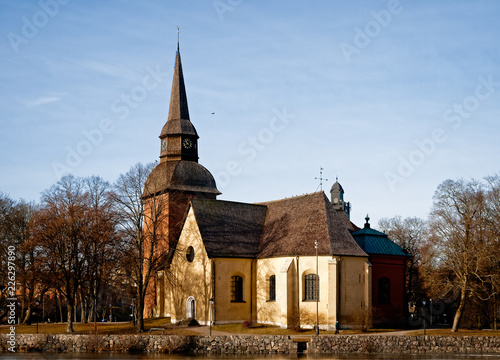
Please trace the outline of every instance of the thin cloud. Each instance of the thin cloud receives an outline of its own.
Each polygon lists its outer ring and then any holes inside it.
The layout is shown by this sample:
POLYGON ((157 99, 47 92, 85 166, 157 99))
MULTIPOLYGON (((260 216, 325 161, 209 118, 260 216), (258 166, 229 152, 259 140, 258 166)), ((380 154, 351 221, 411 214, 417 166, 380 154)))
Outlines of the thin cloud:
POLYGON ((26 105, 29 107, 36 107, 54 102, 58 101, 62 98, 59 96, 42 96, 35 100, 26 102, 26 105))
POLYGON ((125 66, 109 64, 91 60, 85 60, 87 61, 76 62, 80 65, 86 68, 109 76, 118 78, 123 79, 123 78, 127 79, 131 79, 135 80, 138 74, 136 73, 125 66))

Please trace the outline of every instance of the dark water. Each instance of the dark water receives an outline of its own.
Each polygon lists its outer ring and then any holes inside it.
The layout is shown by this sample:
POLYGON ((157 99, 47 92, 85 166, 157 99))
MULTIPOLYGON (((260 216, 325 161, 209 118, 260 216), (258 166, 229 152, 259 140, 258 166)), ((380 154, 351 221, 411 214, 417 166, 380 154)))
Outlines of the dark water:
POLYGON ((403 355, 385 354, 363 355, 261 355, 241 355, 237 356, 211 355, 177 355, 153 354, 149 355, 141 354, 127 354, 115 353, 91 354, 83 353, 79 354, 69 353, 56 354, 44 353, 0 353, 0 359, 24 360, 47 359, 90 360, 159 360, 167 359, 174 360, 186 359, 199 360, 225 359, 252 360, 250 359, 263 360, 309 359, 348 360, 500 360, 500 354, 470 355, 450 354, 428 355, 413 355, 407 354, 403 355))

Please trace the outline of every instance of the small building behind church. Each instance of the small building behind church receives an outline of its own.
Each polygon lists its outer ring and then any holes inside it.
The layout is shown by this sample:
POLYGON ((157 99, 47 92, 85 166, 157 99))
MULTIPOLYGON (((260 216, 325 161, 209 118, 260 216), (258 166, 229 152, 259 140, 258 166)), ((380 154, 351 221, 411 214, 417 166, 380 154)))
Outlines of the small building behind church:
POLYGON ((372 277, 373 281, 372 294, 372 306, 373 320, 374 324, 390 326, 401 326, 406 316, 405 312, 408 307, 407 291, 406 286, 406 277, 407 269, 410 265, 408 262, 411 256, 400 247, 389 239, 388 235, 371 228, 369 222, 369 218, 367 215, 364 228, 351 233, 352 235, 361 248, 369 255, 369 260, 372 265, 372 277))

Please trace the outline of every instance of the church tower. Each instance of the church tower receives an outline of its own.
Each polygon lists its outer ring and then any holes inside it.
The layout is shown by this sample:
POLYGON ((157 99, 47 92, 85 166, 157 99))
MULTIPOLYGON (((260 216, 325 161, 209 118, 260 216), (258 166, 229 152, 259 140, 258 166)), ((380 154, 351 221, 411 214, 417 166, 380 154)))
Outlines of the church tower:
POLYGON ((190 198, 205 198, 214 199, 221 193, 217 190, 214 178, 208 170, 198 163, 198 141, 199 137, 195 128, 190 119, 180 53, 178 44, 176 55, 168 118, 160 133, 160 162, 153 170, 146 181, 143 194, 144 201, 149 201, 160 198, 167 214, 162 226, 167 242, 165 248, 175 248, 187 210, 190 198))
MULTIPOLYGON (((154 239, 155 243, 146 246, 149 251, 153 250, 153 255, 157 260, 153 271, 158 274, 167 268, 176 247, 187 214, 190 198, 204 198, 215 199, 220 193, 217 189, 214 178, 208 170, 198 163, 198 135, 190 119, 180 53, 178 43, 175 63, 168 118, 160 134, 160 162, 152 171, 146 180, 142 197, 144 204, 144 231, 147 238, 154 239)), ((144 307, 145 318, 153 314, 158 303, 160 307, 157 311, 163 312, 161 299, 156 299, 158 293, 161 297, 162 291, 157 291, 158 287, 162 288, 160 278, 153 276, 148 286, 144 307)))
POLYGON ((347 215, 350 220, 350 203, 344 201, 344 190, 340 183, 338 181, 338 177, 336 181, 333 185, 330 191, 332 204, 335 210, 340 211, 344 211, 347 215))

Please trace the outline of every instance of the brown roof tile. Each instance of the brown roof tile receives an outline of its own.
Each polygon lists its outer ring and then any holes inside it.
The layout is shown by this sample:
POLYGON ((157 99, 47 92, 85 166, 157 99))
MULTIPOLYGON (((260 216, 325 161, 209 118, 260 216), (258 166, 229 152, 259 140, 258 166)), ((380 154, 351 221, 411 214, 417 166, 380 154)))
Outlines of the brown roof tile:
POLYGON ((205 247, 210 258, 221 257, 256 258, 258 247, 261 236, 267 208, 265 206, 218 200, 196 199, 192 199, 191 204, 205 247))
POLYGON ((315 255, 315 241, 318 240, 318 255, 335 255, 368 256, 357 244, 349 233, 344 221, 339 214, 335 211, 323 192, 315 193, 261 204, 268 207, 262 238, 260 244, 258 257, 262 258, 267 257, 288 256, 303 255, 301 256, 315 255))
POLYGON ((153 170, 146 181, 143 194, 143 197, 148 197, 155 194, 159 194, 167 190, 173 190, 200 193, 204 193, 216 195, 220 194, 216 187, 215 180, 209 171, 204 167, 196 162, 181 160, 179 161, 168 161, 158 164, 153 170))
POLYGON ((249 204, 217 200, 199 199, 193 199, 191 203, 201 235, 209 257, 220 257, 259 258, 285 256, 310 256, 315 255, 315 240, 318 240, 318 255, 368 256, 359 246, 352 237, 347 229, 345 219, 335 210, 322 191, 312 194, 259 204, 249 204))

